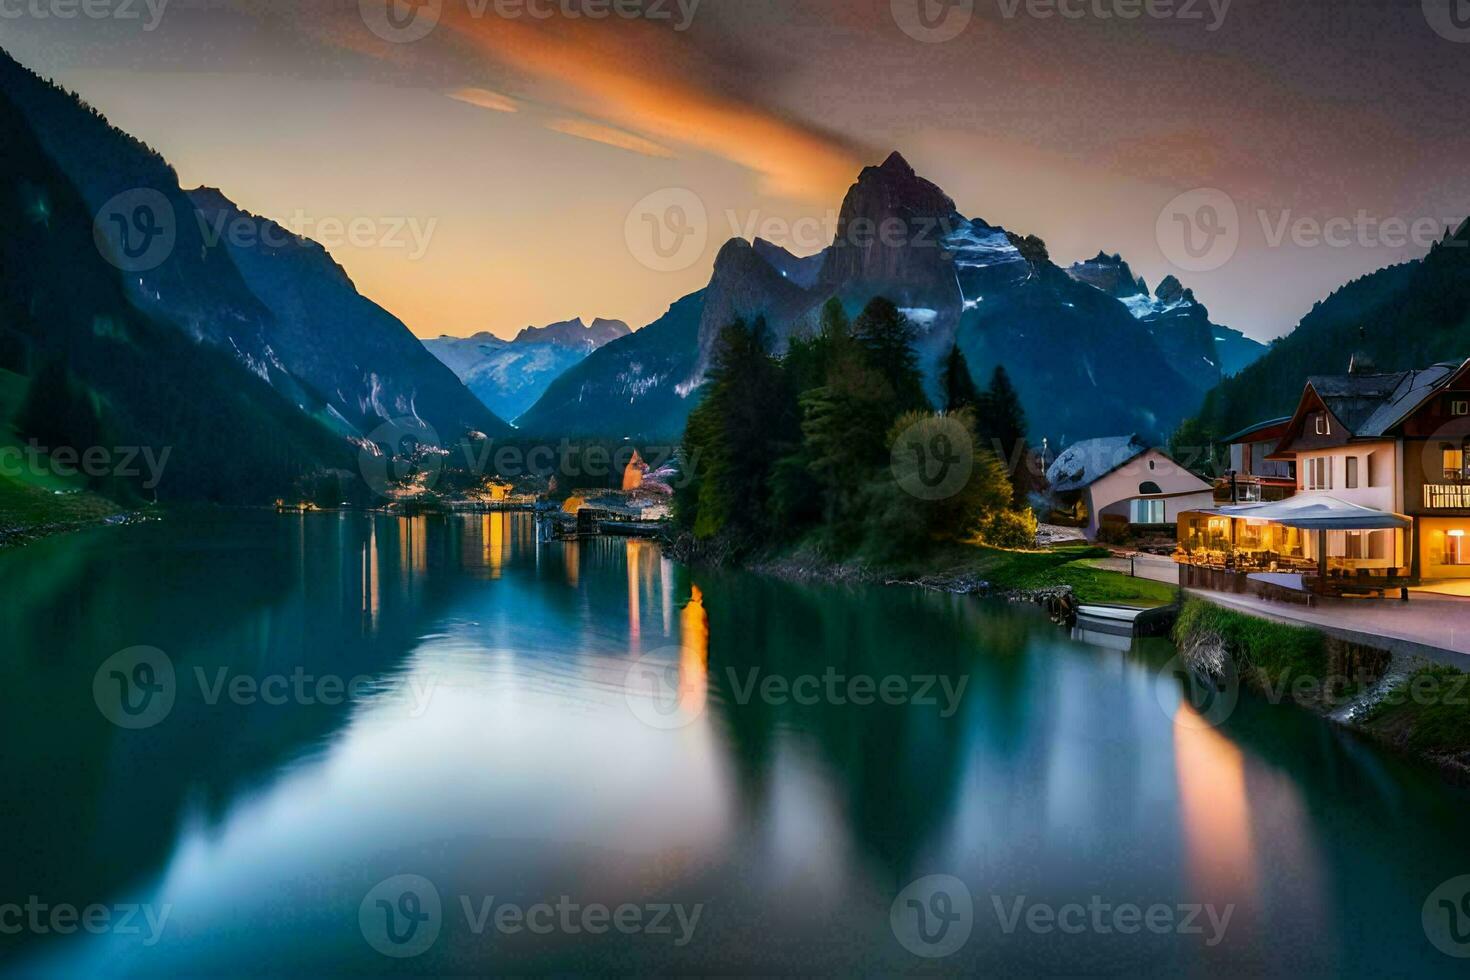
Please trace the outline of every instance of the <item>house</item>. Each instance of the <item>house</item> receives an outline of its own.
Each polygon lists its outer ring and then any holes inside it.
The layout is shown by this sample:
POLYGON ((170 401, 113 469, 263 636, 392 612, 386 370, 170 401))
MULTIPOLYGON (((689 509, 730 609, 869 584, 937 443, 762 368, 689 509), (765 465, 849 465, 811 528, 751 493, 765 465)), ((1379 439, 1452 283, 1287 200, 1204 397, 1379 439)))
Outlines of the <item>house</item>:
POLYGON ((1047 476, 1060 509, 1082 529, 1089 540, 1094 540, 1105 523, 1134 528, 1172 526, 1181 512, 1214 505, 1214 491, 1210 484, 1196 476, 1163 452, 1134 435, 1086 440, 1070 446, 1048 467, 1047 476))
POLYGON ((635 449, 630 460, 625 469, 622 481, 622 490, 627 491, 634 491, 642 487, 644 480, 650 469, 649 466, 635 449))
POLYGON ((1318 580, 1470 578, 1470 466, 1470 361, 1443 362, 1420 370, 1381 373, 1356 358, 1347 375, 1309 377, 1297 406, 1268 461, 1295 464, 1296 494, 1288 501, 1213 508, 1180 515, 1180 559, 1197 565, 1201 556, 1237 570, 1296 571, 1318 580))
POLYGON ((1290 497, 1296 492, 1297 483, 1295 461, 1271 458, 1292 420, 1290 416, 1255 424, 1223 439, 1229 450, 1229 471, 1216 483, 1216 500, 1224 503, 1247 503, 1277 501, 1290 497))

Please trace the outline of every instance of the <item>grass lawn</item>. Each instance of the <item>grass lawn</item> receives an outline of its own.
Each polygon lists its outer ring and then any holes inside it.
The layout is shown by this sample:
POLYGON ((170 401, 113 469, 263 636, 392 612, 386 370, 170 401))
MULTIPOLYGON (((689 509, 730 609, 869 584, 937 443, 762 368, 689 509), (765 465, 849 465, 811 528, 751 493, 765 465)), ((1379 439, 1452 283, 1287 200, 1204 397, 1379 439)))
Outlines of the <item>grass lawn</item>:
POLYGON ((896 574, 914 577, 939 574, 973 576, 984 580, 1000 590, 1029 590, 1070 584, 1082 602, 1156 607, 1169 604, 1176 599, 1176 588, 1164 583, 1092 567, 1091 561, 1111 555, 1106 548, 1086 545, 1073 545, 1038 551, 1011 551, 975 544, 949 544, 924 559, 903 563, 892 569, 896 574))

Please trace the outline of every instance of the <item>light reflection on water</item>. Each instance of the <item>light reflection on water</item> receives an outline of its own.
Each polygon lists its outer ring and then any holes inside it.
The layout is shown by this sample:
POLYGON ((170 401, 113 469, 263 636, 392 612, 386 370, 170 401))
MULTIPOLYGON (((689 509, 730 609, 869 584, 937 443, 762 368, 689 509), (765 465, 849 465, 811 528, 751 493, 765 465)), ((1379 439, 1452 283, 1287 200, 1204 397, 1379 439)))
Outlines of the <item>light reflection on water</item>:
POLYGON ((688 573, 641 540, 541 541, 528 514, 439 519, 321 515, 186 520, 46 543, 0 561, 0 586, 17 599, 0 616, 18 651, 3 665, 7 743, 33 746, 7 773, 24 804, 0 816, 8 864, 31 891, 173 905, 171 929, 154 949, 117 935, 0 945, 38 968, 124 973, 321 970, 376 973, 587 969, 777 972, 924 968, 888 931, 888 904, 911 879, 936 872, 960 877, 975 896, 975 937, 940 969, 965 971, 1270 973, 1446 969, 1417 928, 1421 897, 1470 858, 1460 827, 1463 798, 1307 716, 1245 701, 1224 729, 1203 728, 1161 670, 1172 651, 1154 643, 1123 651, 1072 641, 1033 610, 905 591, 800 587, 737 574, 688 573), (462 894, 530 904, 567 893, 584 902, 689 902, 707 907, 696 941, 679 948, 652 936, 473 935, 458 910, 462 894), (1208 950, 1192 936, 1006 933, 994 903, 1086 901, 1096 895, 1114 903, 1209 903, 1236 907, 1226 941, 1208 950), (180 667, 180 701, 167 721, 147 733, 120 733, 99 719, 87 686, 97 663, 128 642, 164 648, 180 667), (741 698, 750 676, 791 678, 831 670, 847 675, 967 678, 952 718, 927 705, 802 704, 741 698), (357 906, 376 882, 402 873, 424 874, 445 896, 445 930, 428 954, 408 963, 384 959, 364 943, 357 906), (194 668, 371 676, 371 694, 344 705, 206 705, 188 685, 194 668), (670 667, 681 725, 660 729, 630 707, 629 668, 644 656, 670 667))

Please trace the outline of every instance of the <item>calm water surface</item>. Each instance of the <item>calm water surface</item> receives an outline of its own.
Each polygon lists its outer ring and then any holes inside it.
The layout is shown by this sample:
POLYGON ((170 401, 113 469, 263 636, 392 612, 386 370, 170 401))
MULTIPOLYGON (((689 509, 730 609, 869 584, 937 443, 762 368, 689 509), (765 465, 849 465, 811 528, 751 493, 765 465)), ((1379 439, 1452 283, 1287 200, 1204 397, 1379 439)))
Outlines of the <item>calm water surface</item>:
MULTIPOLYGON (((82 975, 618 971, 1273 975, 1464 975, 1425 939, 1420 909, 1437 884, 1470 870, 1468 800, 1426 773, 1303 714, 1245 700, 1222 728, 1204 727, 1165 667, 1174 652, 1162 642, 1122 650, 1072 639, 1033 610, 905 591, 809 587, 677 567, 644 542, 540 543, 529 515, 403 520, 373 515, 200 516, 57 539, 0 557, 0 734, 0 902, 107 907, 115 925, 131 904, 169 915, 155 934, 140 911, 134 931, 0 931, 0 972, 82 975), (900 891, 927 875, 950 875, 973 900, 969 939, 947 958, 921 958, 902 943, 889 918, 900 891), (1189 925, 1180 906, 1206 905, 1230 916, 1222 931, 1200 912, 1190 932, 1027 926, 1028 909, 1069 903, 1165 907, 1174 925, 1189 925), (125 661, 117 677, 169 687, 173 703, 149 728, 123 729, 104 716, 118 652, 153 647, 152 675, 125 661), (625 929, 560 913, 557 904, 623 910, 625 929), (887 678, 889 698, 856 704, 887 678), (544 927, 515 928, 517 909, 544 927)), ((943 898, 921 896, 931 937, 957 911, 955 882, 943 898)))

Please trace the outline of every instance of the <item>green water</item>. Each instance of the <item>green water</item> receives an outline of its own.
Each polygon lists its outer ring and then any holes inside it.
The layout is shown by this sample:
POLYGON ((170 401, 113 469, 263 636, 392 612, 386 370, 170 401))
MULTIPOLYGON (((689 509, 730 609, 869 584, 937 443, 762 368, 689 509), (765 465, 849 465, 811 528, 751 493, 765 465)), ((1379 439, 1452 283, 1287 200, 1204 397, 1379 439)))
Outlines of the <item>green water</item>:
POLYGON ((1434 776, 1299 712, 1244 699, 1219 729, 1198 723, 1160 641, 1124 650, 1071 638, 1033 609, 909 591, 797 586, 743 575, 689 572, 639 541, 539 542, 529 515, 410 521, 361 515, 222 514, 60 538, 0 556, 0 736, 0 972, 66 975, 421 974, 573 971, 795 973, 1463 975, 1464 964, 1431 946, 1420 913, 1435 887, 1470 870, 1470 807, 1434 776), (53 911, 93 908, 93 932, 53 911), (1156 930, 1115 912, 1154 907, 1156 930))

